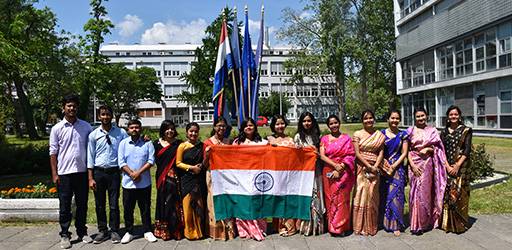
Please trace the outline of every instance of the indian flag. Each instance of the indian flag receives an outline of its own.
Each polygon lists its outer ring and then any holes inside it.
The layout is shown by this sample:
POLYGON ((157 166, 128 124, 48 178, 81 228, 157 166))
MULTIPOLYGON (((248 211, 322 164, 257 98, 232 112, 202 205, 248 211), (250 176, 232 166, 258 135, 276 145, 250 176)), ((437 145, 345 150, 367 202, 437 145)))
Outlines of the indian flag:
POLYGON ((309 220, 311 199, 314 180, 316 154, 312 148, 299 149, 286 147, 233 145, 225 146, 213 146, 210 155, 210 167, 212 179, 212 189, 216 219, 237 218, 249 220, 269 217, 284 218, 295 218, 309 220))

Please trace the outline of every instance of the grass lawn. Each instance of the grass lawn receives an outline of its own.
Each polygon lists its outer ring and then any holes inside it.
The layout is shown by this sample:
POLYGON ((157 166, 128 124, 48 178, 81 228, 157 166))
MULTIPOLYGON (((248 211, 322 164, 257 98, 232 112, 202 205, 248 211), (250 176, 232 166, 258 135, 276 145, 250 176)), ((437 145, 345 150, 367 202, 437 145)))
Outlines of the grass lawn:
MULTIPOLYGON (((470 214, 474 215, 481 214, 512 213, 512 181, 481 189, 471 191, 470 208, 470 214)), ((507 139, 487 137, 473 137, 473 144, 485 143, 487 151, 496 157, 494 169, 512 174, 512 154, 508 153, 512 151, 512 139, 507 139)), ((14 177, 2 178, 0 185, 0 189, 16 186, 24 186, 29 184, 46 183, 50 183, 50 176, 40 175, 24 175, 14 177)), ((92 190, 89 194, 89 206, 87 222, 92 225, 96 224, 94 197, 92 190)), ((9 143, 21 146, 21 145, 29 143, 43 144, 48 142, 47 138, 36 141, 31 141, 27 138, 20 139, 11 136, 7 137, 9 143)), ((345 133, 352 135, 356 130, 361 129, 361 124, 343 124, 341 130, 345 133)), ((200 132, 200 137, 203 141, 210 136, 211 126, 202 126, 200 132)), ((156 201, 155 181, 153 177, 152 204, 152 218, 154 218, 154 212, 156 201)), ((259 131, 263 138, 272 133, 268 127, 260 127, 259 131)), ((23 222, 0 222, 0 226, 7 225, 15 225, 26 224, 23 222)), ((178 128, 179 139, 185 139, 185 132, 184 128, 178 128)), ((135 223, 140 225, 140 215, 138 209, 135 209, 135 223)), ((290 126, 287 130, 287 134, 293 136, 296 131, 296 127, 290 126)), ((158 132, 154 131, 144 131, 153 138, 158 138, 158 132)), ((120 199, 121 219, 121 223, 123 223, 123 213, 122 198, 120 199)), ((328 133, 327 126, 321 125, 322 134, 328 133)), ((378 123, 376 127, 380 129, 385 127, 386 123, 378 123)), ((152 167, 151 171, 153 176, 156 168, 152 167)), ((408 213, 408 207, 406 202, 405 212, 408 213)), ((406 198, 408 198, 408 186, 406 192, 406 198)), ((237 133, 232 132, 232 137, 237 133)))

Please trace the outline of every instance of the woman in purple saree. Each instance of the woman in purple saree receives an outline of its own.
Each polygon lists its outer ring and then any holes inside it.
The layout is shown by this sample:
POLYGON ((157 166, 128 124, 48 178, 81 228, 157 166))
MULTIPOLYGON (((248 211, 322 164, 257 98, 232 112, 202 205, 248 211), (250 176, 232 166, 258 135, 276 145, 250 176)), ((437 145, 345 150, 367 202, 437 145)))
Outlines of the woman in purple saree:
POLYGON ((401 118, 400 111, 393 110, 389 112, 387 118, 389 127, 380 131, 385 135, 385 144, 384 155, 385 161, 383 165, 383 173, 381 176, 381 213, 381 221, 385 231, 389 232, 393 232, 395 236, 399 236, 401 231, 405 228, 403 218, 403 214, 405 199, 405 193, 404 189, 406 184, 406 176, 407 172, 404 164, 404 160, 407 156, 408 148, 408 135, 406 131, 400 130, 398 128, 401 118))
POLYGON ((409 199, 410 207, 410 229, 413 234, 421 234, 426 231, 430 230, 439 226, 439 221, 441 217, 443 205, 443 199, 447 181, 446 167, 448 166, 443 144, 436 128, 427 125, 426 123, 428 114, 426 110, 420 107, 414 111, 415 121, 415 126, 408 128, 410 151, 409 149, 408 158, 411 171, 409 172, 410 184, 410 195, 409 199))

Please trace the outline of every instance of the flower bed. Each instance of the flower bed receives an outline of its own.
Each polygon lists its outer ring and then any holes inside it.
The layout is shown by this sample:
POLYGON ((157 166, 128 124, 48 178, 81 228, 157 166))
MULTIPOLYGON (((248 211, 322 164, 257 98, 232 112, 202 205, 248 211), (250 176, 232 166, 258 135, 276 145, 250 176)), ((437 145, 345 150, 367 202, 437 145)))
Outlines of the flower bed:
POLYGON ((58 221, 59 215, 59 201, 57 197, 57 191, 55 187, 48 188, 45 184, 40 183, 34 186, 29 185, 23 188, 15 187, 0 191, 0 221, 11 221, 15 220, 32 221, 58 221))
POLYGON ((49 188, 45 185, 41 183, 34 186, 28 185, 22 188, 16 187, 11 188, 0 191, 0 198, 18 199, 19 198, 57 198, 58 196, 56 187, 49 188))

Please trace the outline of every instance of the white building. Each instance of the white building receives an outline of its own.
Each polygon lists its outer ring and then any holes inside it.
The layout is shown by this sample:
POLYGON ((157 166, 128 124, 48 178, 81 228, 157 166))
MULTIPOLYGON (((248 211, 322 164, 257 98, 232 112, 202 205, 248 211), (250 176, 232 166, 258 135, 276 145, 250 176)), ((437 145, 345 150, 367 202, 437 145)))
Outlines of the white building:
MULTIPOLYGON (((180 125, 193 121, 204 123, 211 123, 213 119, 213 106, 207 107, 197 107, 189 106, 185 103, 177 101, 174 96, 187 89, 187 83, 180 80, 180 76, 192 69, 195 58, 194 52, 199 45, 186 44, 174 45, 163 44, 153 45, 123 45, 112 44, 101 47, 101 53, 109 58, 112 63, 123 63, 127 68, 131 69, 144 66, 154 68, 159 79, 156 84, 160 84, 164 95, 162 103, 143 102, 139 103, 139 116, 144 126, 158 127, 163 119, 169 119, 180 125)), ((328 115, 337 113, 337 107, 335 95, 335 85, 329 80, 318 82, 311 79, 305 79, 303 84, 291 85, 286 83, 293 71, 285 70, 283 64, 292 54, 291 47, 280 47, 270 48, 264 49, 261 67, 260 97, 268 97, 271 91, 281 92, 283 96, 287 96, 293 105, 286 115, 289 120, 293 122, 297 120, 301 112, 310 111, 320 120, 324 120, 328 115)))

